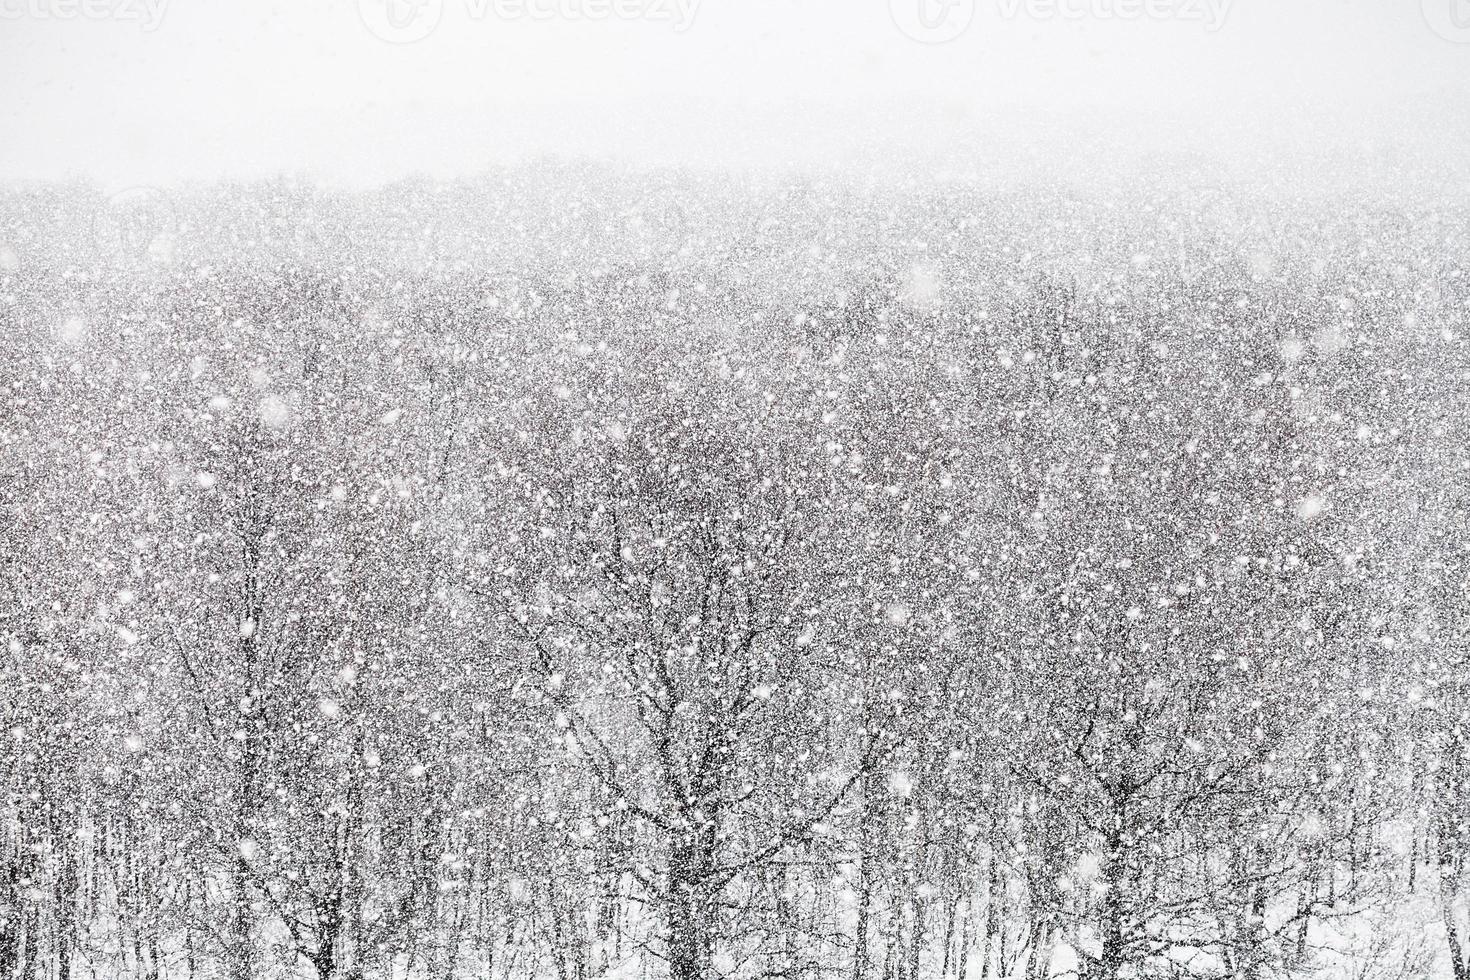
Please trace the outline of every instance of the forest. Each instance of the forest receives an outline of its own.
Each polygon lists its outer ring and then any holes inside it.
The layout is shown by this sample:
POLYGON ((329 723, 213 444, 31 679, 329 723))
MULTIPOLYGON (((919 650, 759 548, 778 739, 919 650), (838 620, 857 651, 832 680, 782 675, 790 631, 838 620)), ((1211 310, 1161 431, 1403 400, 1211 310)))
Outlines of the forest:
POLYGON ((1276 200, 1198 181, 1116 193, 921 181, 902 188, 725 178, 545 160, 452 182, 426 178, 350 192, 286 180, 105 193, 89 184, 12 183, 0 197, 0 977, 28 980, 1009 980, 1470 978, 1470 524, 1470 212, 1361 197, 1276 200))

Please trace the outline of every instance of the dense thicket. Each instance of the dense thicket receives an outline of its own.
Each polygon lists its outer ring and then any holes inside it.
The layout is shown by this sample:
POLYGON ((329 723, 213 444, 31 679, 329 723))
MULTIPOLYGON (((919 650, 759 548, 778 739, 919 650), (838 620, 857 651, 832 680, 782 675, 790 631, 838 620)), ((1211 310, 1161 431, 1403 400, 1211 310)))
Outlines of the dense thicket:
POLYGON ((1136 201, 1132 207, 938 190, 881 203, 806 187, 721 203, 711 187, 598 185, 557 170, 536 225, 525 197, 413 184, 349 202, 282 185, 179 196, 120 240, 86 188, 11 190, 0 230, 0 509, 0 976, 182 978, 850 977, 854 980, 1047 976, 1470 977, 1468 896, 1465 474, 1470 470, 1464 221, 1455 215, 1136 201))

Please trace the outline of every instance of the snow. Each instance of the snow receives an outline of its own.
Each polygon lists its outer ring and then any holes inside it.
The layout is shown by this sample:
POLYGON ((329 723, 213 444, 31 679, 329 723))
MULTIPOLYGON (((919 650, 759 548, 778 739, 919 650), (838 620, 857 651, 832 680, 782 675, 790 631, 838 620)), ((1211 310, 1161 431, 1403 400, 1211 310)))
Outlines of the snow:
POLYGON ((1358 200, 1229 201, 1230 235, 1211 227, 1223 199, 1182 191, 1118 199, 917 181, 912 186, 782 185, 589 165, 571 172, 511 168, 478 181, 411 181, 356 195, 295 186, 204 186, 170 192, 168 244, 120 267, 89 267, 64 248, 105 198, 81 186, 6 196, 0 269, 1 505, 0 975, 91 976, 379 980, 846 977, 862 980, 1187 976, 1449 978, 1451 938, 1470 936, 1470 841, 1462 806, 1470 772, 1465 447, 1470 424, 1466 212, 1449 202, 1410 218, 1358 200), (283 214, 313 227, 283 237, 283 214))

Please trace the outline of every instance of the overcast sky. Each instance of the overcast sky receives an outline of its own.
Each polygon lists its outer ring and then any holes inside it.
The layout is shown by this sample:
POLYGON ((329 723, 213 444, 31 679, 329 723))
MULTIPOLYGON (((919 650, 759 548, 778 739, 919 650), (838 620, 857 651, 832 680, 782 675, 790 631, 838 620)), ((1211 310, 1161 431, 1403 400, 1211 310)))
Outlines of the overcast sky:
POLYGON ((319 3, 228 0, 0 0, 0 178, 87 177, 107 187, 289 173, 356 186, 416 173, 450 175, 546 153, 618 158, 642 165, 1027 173, 1048 167, 1107 180, 1154 161, 1242 169, 1266 165, 1325 180, 1336 171, 1458 173, 1470 79, 1470 0, 974 0, 864 0, 587 0, 618 8, 600 20, 575 0, 338 0, 319 3))

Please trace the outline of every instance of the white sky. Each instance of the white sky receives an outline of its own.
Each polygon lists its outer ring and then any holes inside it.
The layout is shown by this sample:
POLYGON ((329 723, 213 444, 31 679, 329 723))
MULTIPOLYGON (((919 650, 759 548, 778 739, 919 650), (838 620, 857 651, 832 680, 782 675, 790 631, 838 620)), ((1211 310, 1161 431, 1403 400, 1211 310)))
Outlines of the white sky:
MULTIPOLYGON (((355 0, 254 2, 243 0, 168 0, 155 30, 116 17, 60 19, 57 6, 82 0, 0 0, 0 178, 86 177, 107 187, 289 173, 349 184, 374 183, 413 173, 460 174, 543 153, 613 157, 640 164, 746 168, 858 168, 896 173, 1060 170, 1083 179, 1115 179, 1160 153, 1169 162, 1253 172, 1264 165, 1309 180, 1410 170, 1457 181, 1467 140, 1470 46, 1440 36, 1458 3, 1470 21, 1468 0, 1233 0, 1216 32, 1197 20, 1038 16, 1027 7, 1046 0, 978 0, 973 23, 958 39, 939 45, 917 43, 897 28, 887 0, 700 0, 687 31, 667 21, 473 18, 471 0, 445 0, 442 21, 427 38, 410 44, 387 44, 367 30, 355 0)), ((147 0, 85 0, 106 11, 146 15, 147 0)), ((1155 0, 1182 13, 1227 0, 1155 0)), ((1076 10, 1110 8, 1114 0, 1061 0, 1076 10)))

